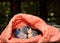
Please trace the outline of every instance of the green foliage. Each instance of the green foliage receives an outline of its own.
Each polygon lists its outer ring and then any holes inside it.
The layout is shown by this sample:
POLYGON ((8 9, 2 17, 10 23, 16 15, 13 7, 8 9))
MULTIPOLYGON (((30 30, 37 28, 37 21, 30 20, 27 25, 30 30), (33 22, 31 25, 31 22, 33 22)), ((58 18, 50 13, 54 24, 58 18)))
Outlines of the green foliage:
MULTIPOLYGON (((48 3, 47 7, 48 11, 48 16, 47 21, 50 22, 55 22, 59 24, 60 24, 60 23, 59 19, 60 21, 59 17, 53 17, 56 16, 60 16, 60 5, 59 7, 60 3, 59 5, 60 1, 59 3, 57 1, 55 4, 55 1, 50 1, 52 2, 48 1, 47 5, 48 3)), ((39 2, 34 1, 36 2, 31 1, 27 2, 29 1, 25 1, 21 2, 21 7, 20 5, 22 13, 26 13, 35 15, 39 16, 39 12, 40 14, 39 9, 39 5, 40 7, 39 2)), ((0 26, 1 30, 0 28, 1 31, 2 27, 5 27, 8 23, 9 18, 8 15, 10 15, 11 11, 10 13, 10 4, 12 3, 8 2, 0 2, 0 26)))
MULTIPOLYGON (((11 12, 10 11, 10 2, 0 2, 0 27, 1 29, 0 30, 8 24, 8 17, 9 19, 8 14, 9 16, 11 12)), ((27 13, 37 15, 39 14, 39 2, 31 2, 33 1, 28 2, 24 1, 25 2, 21 2, 21 9, 22 13, 27 13)))
POLYGON ((27 13, 37 15, 39 14, 39 2, 31 2, 33 1, 28 2, 24 1, 26 2, 21 2, 21 9, 22 13, 27 13))
POLYGON ((8 24, 8 16, 10 13, 10 3, 8 2, 0 2, 0 30, 2 31, 4 27, 8 24))

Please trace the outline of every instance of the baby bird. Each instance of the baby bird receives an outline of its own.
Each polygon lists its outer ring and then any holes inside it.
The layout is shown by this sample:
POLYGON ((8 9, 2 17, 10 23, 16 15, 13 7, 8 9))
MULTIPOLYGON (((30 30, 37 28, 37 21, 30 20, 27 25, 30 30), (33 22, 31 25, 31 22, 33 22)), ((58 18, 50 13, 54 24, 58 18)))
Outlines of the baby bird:
POLYGON ((25 26, 21 28, 17 28, 15 32, 14 31, 14 35, 17 39, 18 38, 24 39, 31 38, 38 35, 38 33, 34 30, 30 29, 32 28, 28 26, 25 26))
POLYGON ((14 36, 17 38, 26 39, 28 34, 27 35, 27 31, 28 31, 30 27, 29 26, 25 26, 21 28, 17 28, 15 32, 14 31, 14 36))
POLYGON ((19 32, 21 33, 17 34, 17 38, 24 39, 28 38, 27 37, 27 34, 23 32, 19 32))

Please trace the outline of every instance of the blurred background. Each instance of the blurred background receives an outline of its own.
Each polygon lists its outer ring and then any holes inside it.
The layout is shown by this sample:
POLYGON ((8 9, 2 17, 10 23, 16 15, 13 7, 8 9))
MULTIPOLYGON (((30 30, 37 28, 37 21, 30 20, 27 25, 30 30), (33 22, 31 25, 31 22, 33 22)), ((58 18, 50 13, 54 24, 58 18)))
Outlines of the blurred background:
POLYGON ((48 24, 54 26, 58 28, 60 28, 60 0, 0 0, 0 34, 2 32, 7 25, 11 18, 16 14, 20 13, 31 14, 37 16, 41 18, 48 24))

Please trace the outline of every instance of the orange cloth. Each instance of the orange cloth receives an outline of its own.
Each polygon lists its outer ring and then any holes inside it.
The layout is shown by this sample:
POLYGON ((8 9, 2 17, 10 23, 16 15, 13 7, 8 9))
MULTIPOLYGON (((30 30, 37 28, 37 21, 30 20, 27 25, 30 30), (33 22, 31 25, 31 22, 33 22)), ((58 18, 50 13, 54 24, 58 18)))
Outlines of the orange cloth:
POLYGON ((41 18, 28 14, 24 14, 20 13, 20 14, 15 15, 10 21, 6 28, 5 29, 1 34, 2 40, 9 43, 20 43, 33 42, 45 42, 58 41, 59 39, 60 38, 58 29, 49 25, 46 24, 41 18), (26 25, 28 25, 41 31, 43 35, 41 35, 41 34, 33 38, 25 39, 20 39, 16 38, 13 36, 13 32, 15 29, 16 28, 21 27, 26 25))
POLYGON ((0 43, 3 43, 2 37, 0 35, 0 43))

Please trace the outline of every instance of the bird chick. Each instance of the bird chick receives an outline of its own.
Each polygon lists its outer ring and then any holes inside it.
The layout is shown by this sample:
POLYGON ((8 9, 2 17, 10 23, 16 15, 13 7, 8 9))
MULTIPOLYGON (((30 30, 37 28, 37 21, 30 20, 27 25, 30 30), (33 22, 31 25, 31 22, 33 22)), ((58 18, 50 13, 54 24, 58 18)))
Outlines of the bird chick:
POLYGON ((27 38, 31 38, 38 35, 38 33, 34 30, 30 29, 32 28, 28 26, 25 26, 21 28, 17 28, 15 32, 14 31, 14 36, 17 38, 26 39, 27 38))
POLYGON ((27 37, 27 34, 23 32, 19 32, 21 33, 17 34, 17 38, 24 39, 28 38, 27 37))
POLYGON ((30 27, 29 26, 25 26, 21 28, 17 28, 15 32, 14 31, 14 36, 18 38, 25 39, 27 38, 27 31, 28 31, 30 27))

